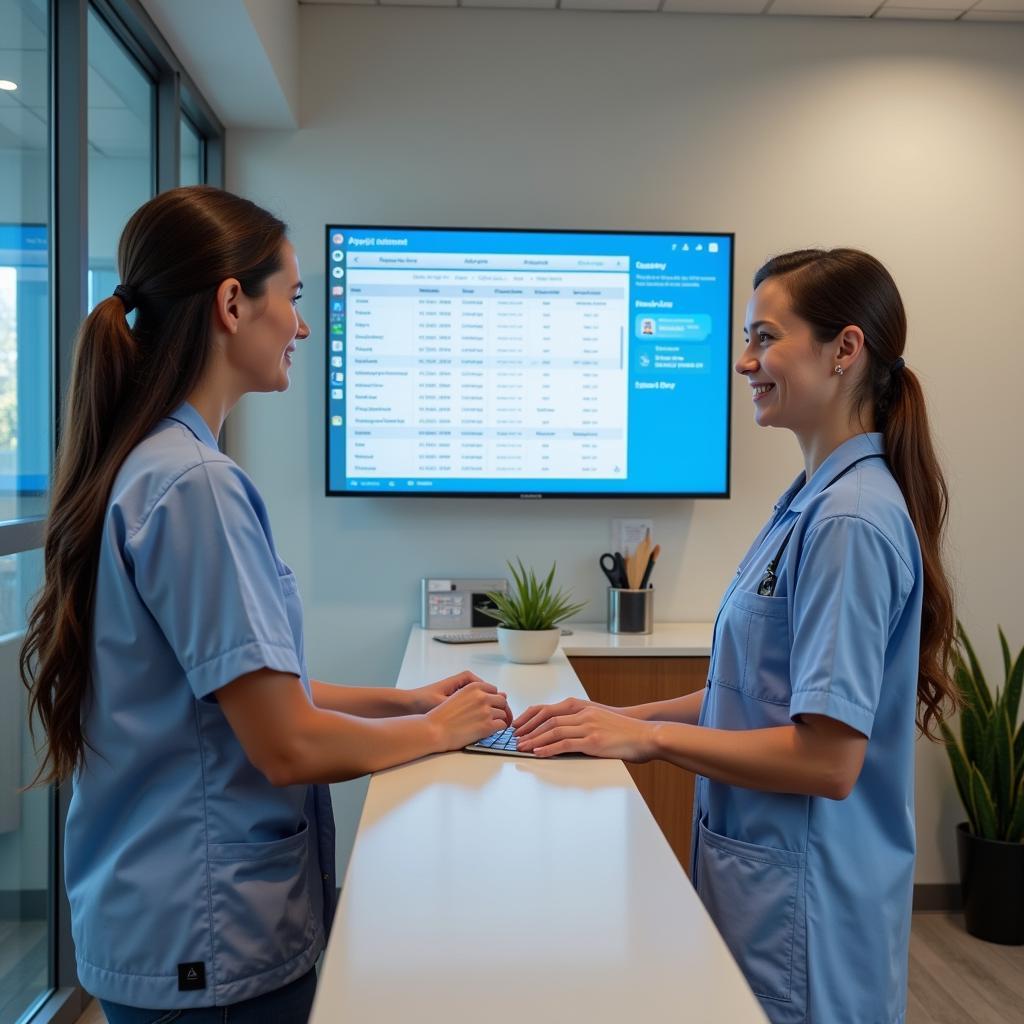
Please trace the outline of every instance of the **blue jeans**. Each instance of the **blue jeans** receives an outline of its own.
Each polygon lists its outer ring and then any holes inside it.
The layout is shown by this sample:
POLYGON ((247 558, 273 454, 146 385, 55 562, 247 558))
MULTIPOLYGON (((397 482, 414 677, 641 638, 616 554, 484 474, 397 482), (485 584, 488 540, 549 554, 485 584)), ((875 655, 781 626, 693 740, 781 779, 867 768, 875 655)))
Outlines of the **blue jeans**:
POLYGON ((317 978, 315 968, 283 987, 248 1000, 222 1007, 207 1007, 166 1010, 137 1008, 99 1000, 109 1024, 168 1024, 179 1021, 184 1024, 306 1024, 315 994, 317 978))

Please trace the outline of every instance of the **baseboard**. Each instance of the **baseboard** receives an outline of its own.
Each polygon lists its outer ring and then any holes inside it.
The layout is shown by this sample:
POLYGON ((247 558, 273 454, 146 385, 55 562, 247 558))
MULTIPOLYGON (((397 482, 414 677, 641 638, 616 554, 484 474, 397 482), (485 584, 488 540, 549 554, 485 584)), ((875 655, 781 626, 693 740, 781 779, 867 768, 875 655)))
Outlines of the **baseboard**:
POLYGON ((918 912, 959 912, 962 908, 961 890, 959 884, 915 884, 913 891, 913 911, 918 912))

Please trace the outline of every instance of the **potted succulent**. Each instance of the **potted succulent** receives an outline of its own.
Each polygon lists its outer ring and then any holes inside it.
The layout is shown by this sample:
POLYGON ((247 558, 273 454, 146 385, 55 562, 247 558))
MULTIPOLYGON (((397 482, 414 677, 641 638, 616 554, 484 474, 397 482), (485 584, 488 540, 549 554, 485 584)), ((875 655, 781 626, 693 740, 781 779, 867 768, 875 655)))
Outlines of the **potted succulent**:
POLYGON ((960 798, 969 818, 956 827, 966 928, 969 933, 992 942, 1024 945, 1024 726, 1016 726, 1024 676, 1024 649, 1013 659, 1005 637, 999 628, 1006 684, 992 695, 964 628, 958 623, 959 648, 954 655, 954 678, 966 703, 960 717, 960 741, 945 724, 942 731, 960 798))
POLYGON ((495 607, 491 609, 479 609, 498 621, 497 631, 499 647, 506 658, 513 662, 531 664, 546 662, 557 648, 560 636, 559 624, 582 609, 586 603, 572 603, 571 597, 561 590, 553 591, 555 564, 542 582, 517 559, 518 568, 507 562, 515 583, 508 592, 491 592, 487 595, 495 607))

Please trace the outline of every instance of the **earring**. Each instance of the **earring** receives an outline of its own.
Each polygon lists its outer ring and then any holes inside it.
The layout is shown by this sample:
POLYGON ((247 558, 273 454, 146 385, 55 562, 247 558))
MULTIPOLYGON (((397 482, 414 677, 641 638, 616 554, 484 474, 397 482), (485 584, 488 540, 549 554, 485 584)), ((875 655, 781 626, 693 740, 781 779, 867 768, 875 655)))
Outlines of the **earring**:
POLYGON ((844 374, 844 370, 842 366, 837 364, 834 369, 834 374, 841 376, 844 374))

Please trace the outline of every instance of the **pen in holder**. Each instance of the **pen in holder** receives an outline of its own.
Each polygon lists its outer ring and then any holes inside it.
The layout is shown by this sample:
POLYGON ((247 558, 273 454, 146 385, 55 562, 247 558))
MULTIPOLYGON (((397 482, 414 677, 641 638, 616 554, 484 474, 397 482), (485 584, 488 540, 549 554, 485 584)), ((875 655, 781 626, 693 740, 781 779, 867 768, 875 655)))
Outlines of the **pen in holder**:
POLYGON ((653 632, 653 617, 654 589, 650 587, 637 590, 608 587, 608 632, 615 634, 649 634, 653 632))

